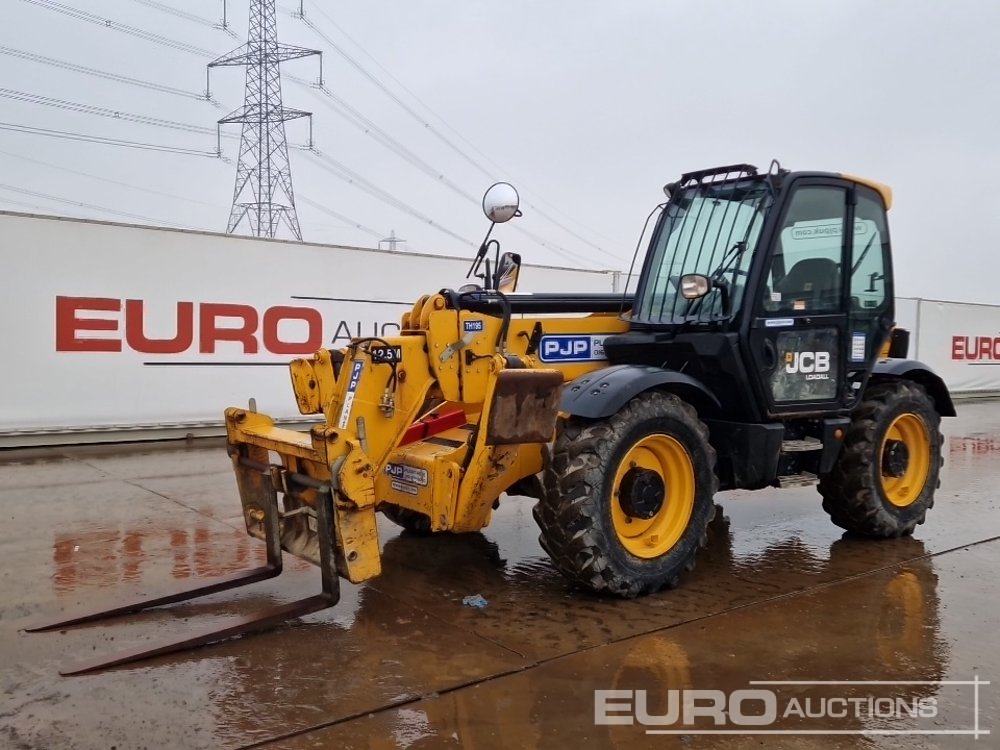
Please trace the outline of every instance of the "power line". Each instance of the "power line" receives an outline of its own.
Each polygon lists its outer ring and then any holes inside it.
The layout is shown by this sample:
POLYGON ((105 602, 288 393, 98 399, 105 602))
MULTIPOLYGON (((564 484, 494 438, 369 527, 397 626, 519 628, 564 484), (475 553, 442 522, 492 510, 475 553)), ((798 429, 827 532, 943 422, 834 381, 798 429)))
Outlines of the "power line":
POLYGON ((351 227, 358 229, 376 238, 381 238, 384 234, 362 224, 320 203, 300 194, 297 199, 325 213, 346 223, 351 227))
MULTIPOLYGON (((444 185, 469 202, 477 205, 481 201, 436 170, 430 165, 378 127, 375 123, 331 92, 324 86, 315 86, 298 77, 287 76, 294 82, 305 87, 322 91, 332 102, 320 99, 322 103, 342 117, 358 127, 368 135, 419 169, 437 182, 444 185)), ((515 223, 514 229, 543 247, 550 250, 565 259, 578 263, 592 263, 591 259, 571 251, 515 223)))
POLYGON ((361 130, 367 135, 399 156, 436 181, 472 203, 479 203, 477 199, 398 141, 358 110, 339 97, 324 85, 319 86, 312 84, 298 77, 285 74, 286 78, 307 89, 321 92, 326 98, 317 97, 322 104, 361 130))
MULTIPOLYGON (((416 209, 376 185, 348 167, 314 148, 311 152, 322 161, 315 162, 321 167, 335 176, 368 193, 377 199, 413 217, 445 234, 470 246, 475 247, 475 243, 436 222, 416 209)), ((591 263, 590 259, 563 248, 515 223, 513 229, 528 237, 538 244, 564 259, 574 263, 591 263)))
POLYGON ((74 169, 15 153, 0 150, 0 154, 13 158, 43 166, 56 170, 127 188, 133 190, 189 203, 217 208, 221 208, 222 206, 197 199, 176 195, 97 175, 84 171, 74 169))
POLYGON ((415 218, 442 233, 472 247, 477 246, 465 237, 441 225, 412 207, 384 190, 344 165, 314 148, 311 153, 315 156, 314 163, 340 179, 368 193, 377 199, 415 218))
MULTIPOLYGON (((23 0, 34 5, 70 16, 75 19, 95 24, 184 52, 204 57, 212 57, 212 52, 146 30, 124 24, 51 0, 23 0)), ((379 79, 368 71, 302 14, 300 19, 354 67, 402 108, 464 159, 493 180, 492 173, 469 156, 393 92, 379 79)), ((8 123, 0 123, 0 129, 99 143, 189 154, 219 156, 216 153, 139 143, 87 135, 19 126, 8 123)), ((543 246, 564 257, 591 262, 518 226, 519 231, 530 237, 543 246)), ((466 239, 447 229, 403 203, 399 202, 399 209, 463 242, 470 244, 466 239)), ((336 175, 361 186, 358 176, 336 175)), ((369 182, 366 191, 384 192, 369 182)), ((598 246, 593 246, 603 253, 617 260, 621 260, 598 246)), ((398 201, 387 193, 379 198, 398 201)), ((331 19, 320 8, 320 13, 333 23, 331 19)), ((182 125, 182 129, 199 126, 182 125)), ((580 237, 567 228, 570 233, 580 237)))
POLYGON ((127 218, 184 229, 190 229, 191 227, 160 219, 118 210, 98 205, 73 200, 45 193, 30 190, 0 183, 0 189, 6 190, 20 194, 69 205, 81 207, 127 218))
POLYGON ((189 148, 138 142, 79 133, 71 131, 61 131, 21 125, 12 123, 0 122, 0 130, 4 130, 34 135, 92 143, 154 151, 215 158, 222 158, 217 151, 206 151, 189 148))
MULTIPOLYGON (((216 136, 217 138, 238 139, 240 135, 198 125, 148 116, 82 103, 48 97, 32 93, 0 88, 0 97, 72 111, 84 114, 98 116, 146 125, 178 130, 199 134, 216 136)), ((291 148, 308 150, 310 145, 289 144, 291 148)), ((216 150, 216 155, 221 155, 221 148, 216 150)))
POLYGON ((134 36, 143 40, 158 44, 184 52, 210 58, 214 56, 212 52, 186 43, 177 41, 143 29, 127 25, 51 0, 22 0, 39 7, 66 15, 75 19, 94 24, 116 31, 134 36))
POLYGON ((85 114, 104 117, 129 122, 208 135, 215 135, 216 131, 211 128, 126 112, 82 103, 59 99, 8 89, 0 88, 0 97, 29 103, 58 108, 85 114))
POLYGON ((423 127, 441 140, 471 165, 482 172, 490 180, 496 180, 495 174, 484 168, 441 133, 403 100, 392 91, 376 76, 370 72, 304 15, 294 14, 300 20, 363 76, 390 98, 400 107, 420 123, 423 127))
MULTIPOLYGON (((0 196, 0 202, 6 205, 20 206, 19 207, 32 209, 41 212, 47 212, 53 209, 35 203, 31 203, 10 198, 6 196, 0 196)), ((54 215, 45 213, 45 215, 54 215)))
POLYGON ((160 92, 203 101, 211 101, 202 93, 194 92, 169 86, 83 66, 61 60, 7 47, 0 46, 0 54, 3 54, 79 73, 160 92))
MULTIPOLYGON (((364 115, 324 86, 316 86, 296 76, 285 76, 301 86, 323 92, 330 101, 320 98, 320 102, 390 150, 439 183, 447 187, 471 203, 478 204, 480 200, 445 176, 379 127, 364 115)), ((567 249, 515 223, 514 229, 532 240, 541 246, 574 263, 592 263, 591 259, 567 249)))
MULTIPOLYGON (((393 92, 377 77, 368 71, 303 14, 293 14, 323 39, 354 68, 381 90, 403 109, 468 163, 490 179, 495 180, 495 174, 468 154, 439 131, 417 112, 393 92)), ((474 145, 397 79, 369 53, 351 37, 313 0, 311 4, 315 10, 364 52, 369 59, 446 127, 494 167, 502 173, 506 171, 474 145)), ((527 206, 554 225, 607 256, 619 261, 623 259, 589 240, 533 204, 528 203, 527 206)))
POLYGON ((211 28, 221 30, 234 39, 238 38, 234 32, 226 26, 201 16, 181 10, 155 0, 134 0, 134 1, 168 14, 207 26, 211 28))

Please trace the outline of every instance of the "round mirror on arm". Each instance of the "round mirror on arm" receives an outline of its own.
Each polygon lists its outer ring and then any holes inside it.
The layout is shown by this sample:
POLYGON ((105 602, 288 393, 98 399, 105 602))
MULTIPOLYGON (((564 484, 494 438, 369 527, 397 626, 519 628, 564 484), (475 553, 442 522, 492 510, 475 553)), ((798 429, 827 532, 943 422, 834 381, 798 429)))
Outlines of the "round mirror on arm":
POLYGON ((511 184, 504 182, 498 182, 491 186, 486 192, 483 198, 483 211, 487 218, 493 223, 503 223, 518 215, 519 199, 517 191, 511 184))

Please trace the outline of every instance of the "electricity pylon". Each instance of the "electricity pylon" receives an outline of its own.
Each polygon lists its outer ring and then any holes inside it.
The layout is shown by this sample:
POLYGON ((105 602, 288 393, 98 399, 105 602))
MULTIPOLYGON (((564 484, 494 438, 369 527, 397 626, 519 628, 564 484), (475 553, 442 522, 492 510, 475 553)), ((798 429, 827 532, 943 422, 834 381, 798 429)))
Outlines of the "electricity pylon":
MULTIPOLYGON (((305 117, 309 117, 311 134, 311 112, 283 107, 280 74, 280 62, 315 55, 322 55, 320 51, 278 43, 277 37, 275 0, 251 0, 248 40, 246 44, 210 63, 207 67, 246 66, 245 100, 243 106, 219 120, 219 126, 232 123, 242 123, 242 130, 233 201, 226 233, 233 233, 246 218, 253 236, 274 238, 282 220, 297 240, 303 239, 296 213, 284 122, 305 117)), ((322 57, 319 77, 322 83, 322 57)))

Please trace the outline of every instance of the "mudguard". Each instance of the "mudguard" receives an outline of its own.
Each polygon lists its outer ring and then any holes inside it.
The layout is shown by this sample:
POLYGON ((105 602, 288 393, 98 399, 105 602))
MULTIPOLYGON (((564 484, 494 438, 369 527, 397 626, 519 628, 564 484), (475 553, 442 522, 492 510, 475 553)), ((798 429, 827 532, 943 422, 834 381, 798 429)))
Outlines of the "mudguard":
POLYGON ((597 419, 611 416, 633 397, 647 390, 659 388, 677 395, 697 408, 701 412, 712 413, 721 408, 718 399, 704 384, 692 377, 679 372, 647 365, 622 364, 613 366, 581 376, 565 384, 561 399, 560 410, 574 416, 597 419))
POLYGON ((956 416, 955 408, 947 387, 942 379, 923 363, 915 360, 890 358, 876 361, 871 376, 871 382, 887 379, 904 379, 913 381, 922 385, 933 399, 937 410, 941 416, 950 417, 956 416))

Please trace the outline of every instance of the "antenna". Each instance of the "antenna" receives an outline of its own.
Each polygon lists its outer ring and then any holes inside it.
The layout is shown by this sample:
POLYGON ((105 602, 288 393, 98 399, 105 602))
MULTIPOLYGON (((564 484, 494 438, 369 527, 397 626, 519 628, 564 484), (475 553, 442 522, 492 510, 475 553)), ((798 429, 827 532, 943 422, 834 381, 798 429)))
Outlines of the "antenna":
POLYGON ((233 233, 247 219, 253 236, 274 238, 282 221, 297 240, 302 239, 296 212, 284 122, 305 117, 310 119, 310 148, 312 144, 312 113, 283 107, 279 66, 281 62, 320 54, 320 84, 322 84, 322 60, 320 51, 278 43, 277 37, 275 0, 250 0, 249 38, 246 44, 210 63, 207 67, 246 66, 245 100, 243 106, 218 121, 219 126, 241 122, 242 130, 233 201, 226 233, 233 233))

